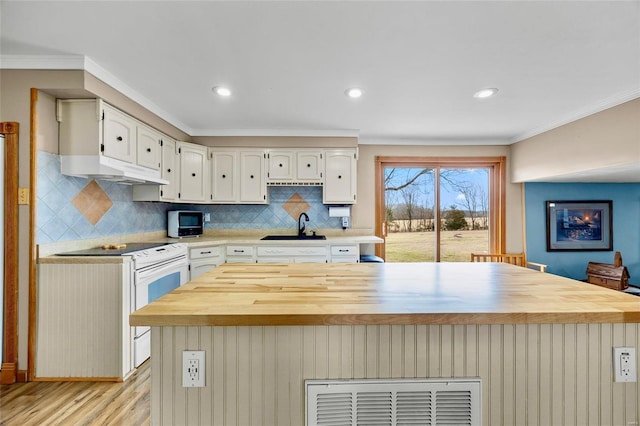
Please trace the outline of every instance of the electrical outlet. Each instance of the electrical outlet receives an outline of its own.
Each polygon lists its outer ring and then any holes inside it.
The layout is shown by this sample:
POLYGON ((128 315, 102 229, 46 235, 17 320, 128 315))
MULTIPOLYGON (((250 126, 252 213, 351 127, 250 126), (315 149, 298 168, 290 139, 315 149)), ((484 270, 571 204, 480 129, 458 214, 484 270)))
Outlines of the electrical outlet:
POLYGON ((205 351, 183 351, 183 387, 205 387, 205 351))
POLYGON ((341 220, 342 228, 345 229, 350 227, 350 217, 346 216, 344 217, 342 217, 341 220))
POLYGON ((633 347, 613 347, 613 357, 614 379, 615 382, 637 382, 636 361, 636 349, 633 347))

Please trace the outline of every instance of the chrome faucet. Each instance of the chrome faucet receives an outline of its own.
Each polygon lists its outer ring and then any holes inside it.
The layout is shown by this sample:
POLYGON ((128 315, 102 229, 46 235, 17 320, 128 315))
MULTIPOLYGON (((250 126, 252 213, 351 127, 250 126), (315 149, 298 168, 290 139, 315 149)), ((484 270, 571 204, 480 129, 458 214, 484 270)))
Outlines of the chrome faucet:
POLYGON ((305 235, 306 225, 301 221, 303 217, 305 218, 305 222, 307 222, 310 220, 308 215, 304 212, 299 215, 298 222, 298 236, 300 237, 305 235))

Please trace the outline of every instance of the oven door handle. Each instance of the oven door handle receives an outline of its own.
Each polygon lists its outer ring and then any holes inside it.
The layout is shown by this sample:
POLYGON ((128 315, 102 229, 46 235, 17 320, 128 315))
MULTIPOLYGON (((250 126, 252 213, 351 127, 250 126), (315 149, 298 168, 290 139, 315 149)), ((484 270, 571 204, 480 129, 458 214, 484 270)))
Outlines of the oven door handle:
POLYGON ((164 275, 168 272, 174 270, 185 267, 188 267, 188 263, 186 257, 182 257, 177 259, 172 259, 163 263, 147 267, 140 270, 135 271, 136 277, 136 286, 139 280, 147 280, 151 277, 155 277, 164 275))

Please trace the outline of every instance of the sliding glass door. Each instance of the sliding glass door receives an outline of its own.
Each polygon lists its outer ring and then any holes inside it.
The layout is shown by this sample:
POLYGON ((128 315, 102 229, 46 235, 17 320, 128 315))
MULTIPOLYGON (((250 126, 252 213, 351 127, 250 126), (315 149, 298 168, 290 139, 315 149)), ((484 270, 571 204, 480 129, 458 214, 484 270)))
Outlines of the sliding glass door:
POLYGON ((468 261, 471 253, 485 253, 498 250, 503 243, 503 207, 504 167, 502 158, 481 159, 475 158, 443 159, 382 157, 377 159, 377 218, 379 235, 385 238, 385 244, 381 245, 378 254, 388 262, 468 261))

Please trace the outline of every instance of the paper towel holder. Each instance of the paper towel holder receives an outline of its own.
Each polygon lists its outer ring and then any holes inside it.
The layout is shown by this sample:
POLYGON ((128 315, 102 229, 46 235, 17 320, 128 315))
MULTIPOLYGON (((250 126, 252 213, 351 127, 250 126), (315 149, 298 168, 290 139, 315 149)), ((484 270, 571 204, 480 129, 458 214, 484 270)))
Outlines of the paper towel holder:
POLYGON ((350 217, 350 206, 329 206, 329 217, 350 217))

